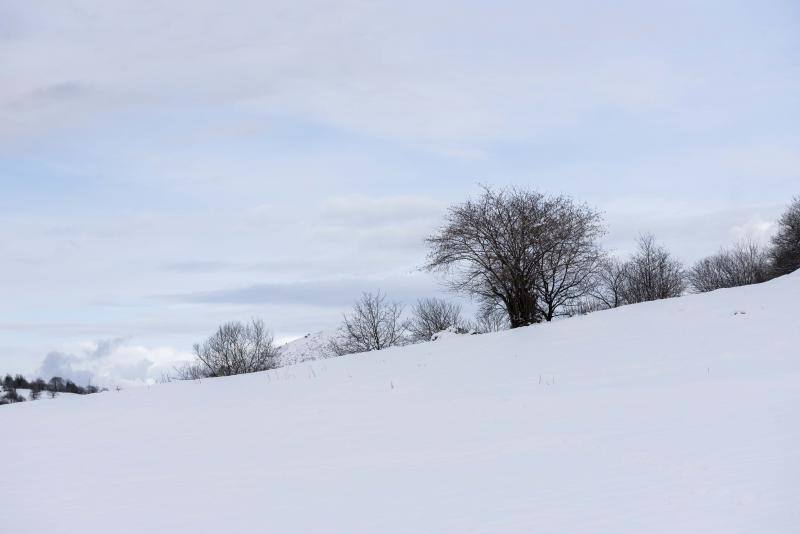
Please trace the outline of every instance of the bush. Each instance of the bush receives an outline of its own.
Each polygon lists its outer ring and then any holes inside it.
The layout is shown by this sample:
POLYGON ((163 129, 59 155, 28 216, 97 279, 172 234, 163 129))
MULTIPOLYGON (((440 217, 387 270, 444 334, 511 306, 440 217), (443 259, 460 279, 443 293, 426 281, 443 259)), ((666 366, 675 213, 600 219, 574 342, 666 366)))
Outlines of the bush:
POLYGON ((621 297, 625 303, 637 303, 681 296, 686 288, 686 274, 682 265, 678 260, 673 259, 668 251, 656 243, 653 235, 649 234, 640 235, 638 246, 638 250, 624 266, 624 278, 621 297))
POLYGON ((461 317, 461 305, 436 298, 419 299, 412 309, 412 316, 407 325, 411 342, 430 341, 435 334, 450 329, 466 332, 466 327, 461 317))
POLYGON ((343 321, 336 336, 329 343, 329 350, 337 356, 383 349, 393 346, 405 344, 407 340, 406 333, 406 326, 401 320, 403 305, 397 302, 390 302, 386 300, 386 295, 379 291, 375 294, 369 293, 363 293, 361 298, 355 303, 352 312, 343 316, 343 321))
POLYGON ((278 351, 271 333, 266 329, 262 320, 253 318, 250 323, 230 322, 219 327, 216 333, 203 342, 194 345, 195 361, 177 370, 180 379, 191 379, 226 376, 263 371, 276 368, 278 351))
POLYGON ((474 324, 468 325, 468 328, 476 333, 481 334, 496 332, 509 329, 510 325, 507 313, 501 307, 495 306, 482 306, 478 312, 475 319, 474 324))
POLYGON ((747 240, 736 244, 730 249, 721 251, 716 254, 698 261, 690 270, 688 276, 693 289, 697 292, 703 292, 764 282, 771 278, 771 270, 769 253, 754 243, 747 240))

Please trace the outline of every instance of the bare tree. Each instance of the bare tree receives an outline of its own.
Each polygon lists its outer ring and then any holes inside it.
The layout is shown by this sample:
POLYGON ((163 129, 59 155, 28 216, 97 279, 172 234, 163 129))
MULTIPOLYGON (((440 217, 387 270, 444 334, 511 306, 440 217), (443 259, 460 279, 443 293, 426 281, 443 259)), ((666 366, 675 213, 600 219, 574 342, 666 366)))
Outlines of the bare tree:
POLYGON ((595 277, 590 295, 600 306, 596 307, 587 301, 582 303, 580 307, 582 313, 587 313, 596 309, 603 308, 615 308, 624 305, 626 302, 624 298, 627 277, 625 264, 614 258, 606 258, 601 263, 599 268, 595 273, 595 277))
POLYGON ((800 268, 800 196, 794 198, 788 209, 784 212, 778 221, 778 229, 772 240, 772 247, 770 252, 774 277, 790 273, 800 268))
POLYGON ((686 288, 686 275, 682 265, 679 261, 673 259, 667 250, 657 244, 653 235, 645 234, 639 237, 638 250, 624 266, 625 274, 625 283, 622 297, 628 303, 636 303, 680 296, 686 288))
POLYGON ((411 341, 417 342, 422 341, 430 341, 434 334, 452 328, 461 329, 464 325, 461 315, 461 305, 437 298, 419 299, 412 309, 412 317, 407 323, 407 327, 411 341))
POLYGON ((329 349, 336 355, 341 355, 385 349, 392 346, 405 344, 406 340, 406 327, 401 318, 403 307, 400 303, 387 301, 385 294, 379 291, 375 294, 371 293, 363 293, 361 297, 354 305, 352 312, 343 316, 343 321, 338 333, 329 343, 329 349))
POLYGON ((253 318, 250 323, 230 322, 220 326, 216 333, 203 342, 194 345, 196 362, 178 370, 180 376, 190 378, 216 377, 264 371, 276 367, 278 351, 271 333, 266 329, 262 320, 253 318))
POLYGON ((602 232, 598 215, 584 206, 577 205, 567 197, 547 197, 535 191, 514 189, 496 191, 486 187, 479 197, 451 207, 442 228, 426 240, 430 248, 425 268, 447 274, 449 288, 477 298, 485 306, 499 305, 505 310, 512 329, 555 317, 559 308, 589 290, 584 284, 589 278, 584 270, 594 267, 596 250, 595 239, 602 232))
POLYGON ((764 282, 770 279, 771 275, 769 253, 752 241, 743 241, 736 244, 730 249, 721 251, 716 254, 700 260, 689 270, 688 277, 695 292, 703 292, 764 282))

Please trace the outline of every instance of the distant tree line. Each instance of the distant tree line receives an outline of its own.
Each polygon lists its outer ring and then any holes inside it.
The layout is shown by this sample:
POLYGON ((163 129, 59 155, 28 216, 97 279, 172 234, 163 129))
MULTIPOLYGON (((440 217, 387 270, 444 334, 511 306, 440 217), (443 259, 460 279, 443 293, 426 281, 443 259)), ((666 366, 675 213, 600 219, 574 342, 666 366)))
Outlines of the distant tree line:
MULTIPOLYGON (((688 269, 649 233, 640 234, 634 251, 626 260, 614 256, 599 245, 606 228, 599 212, 564 195, 549 196, 533 190, 512 188, 496 190, 486 186, 478 197, 450 207, 440 228, 427 239, 429 250, 424 269, 441 275, 448 289, 479 302, 479 312, 473 320, 464 319, 460 304, 437 298, 420 299, 409 310, 380 291, 363 293, 343 319, 336 335, 328 342, 326 357, 378 350, 435 339, 442 332, 478 334, 519 327, 626 305, 681 296, 688 291, 703 292, 763 282, 800 268, 800 197, 795 198, 778 222, 777 230, 768 247, 745 240, 702 259, 688 269)), ((178 378, 189 379, 223 376, 272 369, 278 365, 279 350, 260 318, 247 323, 227 323, 203 343, 194 345, 195 360, 177 370, 178 378)))
MULTIPOLYGON (((473 319, 463 318, 461 305, 439 298, 421 298, 407 312, 403 303, 392 300, 382 291, 363 293, 348 313, 343 314, 341 325, 320 356, 339 356, 434 340, 443 333, 480 334, 521 327, 620 306, 681 296, 689 291, 698 293, 763 282, 800 269, 800 197, 795 197, 777 222, 777 229, 768 247, 746 239, 700 260, 688 269, 649 233, 640 234, 634 252, 624 260, 601 248, 600 240, 606 231, 600 212, 565 195, 549 196, 530 189, 485 187, 477 197, 449 207, 441 227, 427 238, 428 254, 423 269, 441 275, 448 289, 478 302, 478 313, 473 319)), ((227 322, 206 340, 194 345, 194 359, 161 380, 220 377, 275 369, 279 364, 280 349, 262 320, 255 317, 248 322, 227 322)), ((6 375, 2 382, 1 405, 25 400, 16 390, 27 389, 31 400, 44 394, 54 397, 60 393, 89 394, 99 391, 95 386, 82 387, 60 377, 29 381, 21 375, 6 375)))
POLYGON ((12 377, 10 374, 6 374, 2 381, 2 386, 3 394, 0 398, 0 405, 5 404, 9 404, 26 400, 17 390, 30 390, 28 398, 31 400, 36 400, 40 398, 43 393, 52 398, 56 397, 60 393, 69 393, 83 395, 96 393, 100 391, 98 387, 90 385, 84 387, 76 384, 72 381, 61 377, 53 377, 47 381, 41 378, 29 381, 23 375, 19 374, 12 377))

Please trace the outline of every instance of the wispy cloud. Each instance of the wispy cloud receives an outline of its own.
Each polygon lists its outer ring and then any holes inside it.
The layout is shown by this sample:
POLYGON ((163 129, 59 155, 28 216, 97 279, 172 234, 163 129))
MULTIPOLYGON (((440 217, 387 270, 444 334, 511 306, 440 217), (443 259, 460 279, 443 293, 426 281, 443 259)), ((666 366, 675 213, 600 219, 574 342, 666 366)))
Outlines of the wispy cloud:
POLYGON ((237 288, 195 292, 160 296, 155 298, 173 302, 200 304, 270 304, 307 305, 342 308, 348 307, 365 291, 388 291, 390 298, 407 302, 437 292, 438 286, 430 277, 418 275, 408 275, 380 278, 349 278, 296 282, 256 284, 237 288))

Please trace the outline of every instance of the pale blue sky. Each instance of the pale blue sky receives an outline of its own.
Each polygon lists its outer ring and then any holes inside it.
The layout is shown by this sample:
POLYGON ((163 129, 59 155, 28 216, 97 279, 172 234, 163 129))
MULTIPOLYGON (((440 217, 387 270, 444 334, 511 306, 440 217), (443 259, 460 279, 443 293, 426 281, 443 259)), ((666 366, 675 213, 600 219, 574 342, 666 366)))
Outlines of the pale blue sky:
POLYGON ((548 2, 192 1, 0 1, 0 371, 36 371, 48 353, 57 351, 65 365, 94 372, 98 380, 155 376, 221 322, 260 314, 282 339, 333 326, 360 289, 382 289, 404 301, 437 291, 436 280, 414 271, 424 258, 423 237, 435 227, 447 204, 475 192, 479 183, 533 187, 586 201, 606 212, 609 248, 625 253, 639 231, 652 231, 686 263, 746 235, 766 240, 775 217, 800 187, 800 5, 793 1, 548 2))

